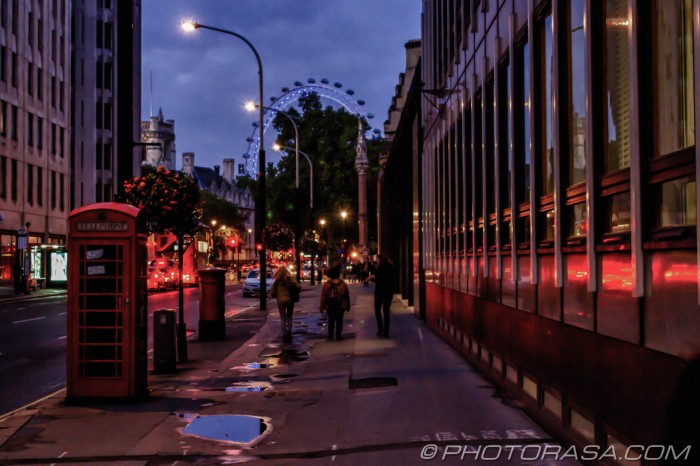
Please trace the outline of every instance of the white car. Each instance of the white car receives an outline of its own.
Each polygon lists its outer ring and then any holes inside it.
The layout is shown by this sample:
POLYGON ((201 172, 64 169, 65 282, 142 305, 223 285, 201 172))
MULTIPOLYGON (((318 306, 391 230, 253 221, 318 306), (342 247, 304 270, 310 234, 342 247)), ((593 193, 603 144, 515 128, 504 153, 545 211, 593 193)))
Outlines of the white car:
MULTIPOLYGON (((260 269, 253 269, 249 271, 244 283, 243 292, 243 297, 248 297, 255 294, 260 295, 260 269)), ((272 269, 268 269, 267 273, 266 284, 266 293, 269 294, 272 285, 274 281, 273 278, 273 273, 272 269)))

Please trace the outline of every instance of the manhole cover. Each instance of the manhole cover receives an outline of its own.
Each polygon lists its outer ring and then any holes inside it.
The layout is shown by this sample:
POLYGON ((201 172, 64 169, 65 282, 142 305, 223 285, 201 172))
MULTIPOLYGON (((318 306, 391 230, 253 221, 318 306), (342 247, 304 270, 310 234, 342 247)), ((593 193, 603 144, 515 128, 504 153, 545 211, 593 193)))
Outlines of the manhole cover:
POLYGON ((366 389, 386 387, 391 387, 398 386, 397 378, 393 377, 369 377, 371 378, 353 379, 349 379, 349 389, 366 389))

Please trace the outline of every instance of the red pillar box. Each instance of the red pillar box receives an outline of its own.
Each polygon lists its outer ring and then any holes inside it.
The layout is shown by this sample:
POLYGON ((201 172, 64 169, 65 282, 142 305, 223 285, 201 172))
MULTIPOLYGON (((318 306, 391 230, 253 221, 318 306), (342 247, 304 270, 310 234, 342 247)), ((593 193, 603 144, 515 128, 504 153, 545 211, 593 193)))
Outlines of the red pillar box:
POLYGON ((110 398, 141 399, 147 397, 147 347, 146 234, 137 224, 138 208, 121 203, 98 203, 74 210, 69 217, 68 267, 67 358, 67 401, 110 398))
POLYGON ((197 270, 199 276, 200 302, 199 341, 217 340, 221 340, 226 338, 225 331, 225 278, 226 270, 219 268, 210 268, 197 270))

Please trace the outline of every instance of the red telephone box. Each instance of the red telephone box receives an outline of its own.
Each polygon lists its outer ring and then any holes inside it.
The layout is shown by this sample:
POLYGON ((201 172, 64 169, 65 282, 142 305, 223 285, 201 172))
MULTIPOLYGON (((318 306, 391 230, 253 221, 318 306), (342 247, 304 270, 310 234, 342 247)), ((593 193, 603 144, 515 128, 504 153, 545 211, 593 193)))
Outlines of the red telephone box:
POLYGON ((138 399, 147 397, 147 258, 146 233, 138 227, 137 217, 139 209, 129 205, 117 203, 98 203, 74 210, 69 217, 68 265, 67 360, 67 400, 98 398, 123 398, 138 399))

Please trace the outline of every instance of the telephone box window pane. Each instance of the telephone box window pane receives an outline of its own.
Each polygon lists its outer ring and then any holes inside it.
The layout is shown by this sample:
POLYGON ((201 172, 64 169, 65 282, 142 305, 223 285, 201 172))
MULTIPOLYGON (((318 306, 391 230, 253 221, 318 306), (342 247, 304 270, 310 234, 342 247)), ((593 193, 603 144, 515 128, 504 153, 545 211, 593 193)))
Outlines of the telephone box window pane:
POLYGON ((606 173, 613 172, 630 166, 630 144, 631 140, 630 127, 631 120, 630 111, 629 67, 630 60, 628 38, 629 27, 628 0, 606 0, 605 26, 606 50, 606 63, 605 116, 607 120, 607 141, 605 169, 606 173))
POLYGON ((81 375, 89 377, 121 377, 122 373, 122 363, 118 362, 89 362, 81 364, 81 375))
POLYGON ((81 341, 81 343, 122 343, 122 334, 121 330, 114 328, 88 328, 83 329, 84 337, 81 341))
POLYGON ((610 213, 610 225, 609 232, 614 233, 629 232, 631 227, 631 216, 630 211, 631 207, 630 200, 630 192, 626 192, 617 195, 611 196, 609 201, 610 213))
POLYGON ((81 348, 82 350, 81 359, 94 361, 99 360, 108 360, 113 361, 122 359, 122 349, 120 346, 104 345, 86 345, 81 348))
POLYGON ((662 183, 659 188, 660 194, 658 197, 660 205, 659 208, 659 217, 657 223, 659 227, 679 226, 696 224, 696 182, 688 177, 662 183))
POLYGON ((116 296, 103 295, 93 296, 84 296, 84 307, 81 309, 90 310, 113 310, 117 308, 116 303, 116 296))
POLYGON ((503 273, 501 282, 502 286, 502 304, 514 308, 516 307, 516 282, 511 279, 512 269, 512 258, 509 254, 502 256, 502 263, 503 273))
POLYGON ((651 50, 655 52, 654 68, 655 72, 654 87, 655 107, 654 115, 656 151, 655 155, 665 155, 694 145, 694 74, 692 18, 692 0, 655 0, 653 17, 654 25, 654 46, 651 50))
POLYGON ((553 241, 555 236, 555 223, 554 210, 549 210, 544 215, 544 228, 542 240, 549 241, 553 241))

